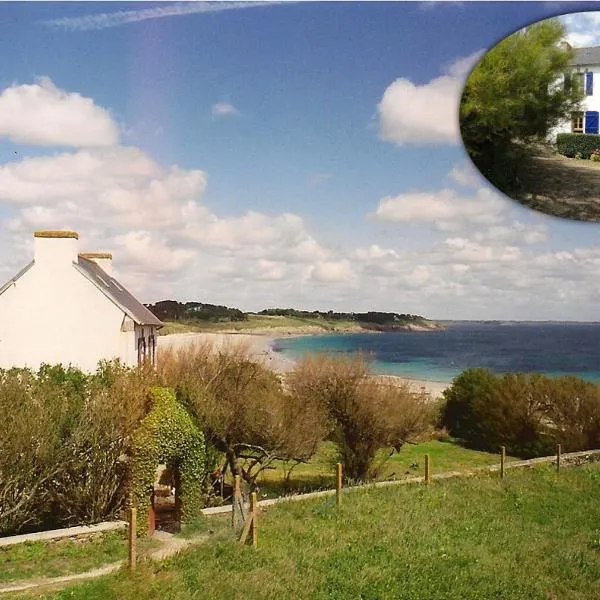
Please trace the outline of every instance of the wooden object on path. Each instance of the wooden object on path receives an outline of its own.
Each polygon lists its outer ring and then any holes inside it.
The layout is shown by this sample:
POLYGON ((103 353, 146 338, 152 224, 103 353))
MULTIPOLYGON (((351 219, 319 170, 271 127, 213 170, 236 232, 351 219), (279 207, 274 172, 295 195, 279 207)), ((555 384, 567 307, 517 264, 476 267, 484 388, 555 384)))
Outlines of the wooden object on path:
POLYGON ((424 476, 425 484, 427 485, 431 484, 431 466, 430 455, 426 453, 425 458, 425 478, 424 476))
POLYGON ((129 510, 129 518, 128 541, 128 567, 130 572, 134 572, 136 565, 136 550, 137 534, 136 530, 137 526, 136 522, 137 520, 137 511, 135 507, 131 507, 129 510))
POLYGON ((336 467, 336 505, 339 506, 341 505, 342 479, 342 464, 337 462, 336 467))
POLYGON ((557 474, 560 470, 560 466, 562 450, 561 444, 557 444, 557 451, 556 468, 557 474))
POLYGON ((503 479, 505 475, 505 466, 506 450, 505 446, 501 446, 501 454, 500 473, 500 477, 503 479))
POLYGON ((254 548, 257 548, 258 535, 257 524, 258 505, 256 492, 252 492, 250 496, 250 511, 245 522, 239 541, 241 545, 245 544, 249 534, 251 537, 251 543, 254 548))

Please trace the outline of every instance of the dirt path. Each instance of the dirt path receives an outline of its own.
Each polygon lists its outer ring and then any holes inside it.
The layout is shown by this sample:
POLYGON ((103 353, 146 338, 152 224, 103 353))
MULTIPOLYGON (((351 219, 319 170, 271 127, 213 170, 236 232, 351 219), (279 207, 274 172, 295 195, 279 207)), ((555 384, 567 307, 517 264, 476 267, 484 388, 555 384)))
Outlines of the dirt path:
MULTIPOLYGON (((51 578, 37 578, 0 585, 0 594, 22 592, 28 591, 39 588, 54 588, 59 589, 67 584, 100 577, 117 571, 126 564, 127 560, 122 560, 89 571, 51 578)), ((152 560, 159 561, 169 557, 190 546, 205 543, 212 535, 204 534, 188 538, 180 538, 165 532, 158 531, 153 535, 162 542, 162 546, 147 556, 152 560)))
POLYGON ((521 185, 524 191, 515 199, 525 206, 550 215, 573 220, 600 222, 600 164, 589 160, 570 159, 559 155, 544 154, 529 159, 522 167, 521 185))

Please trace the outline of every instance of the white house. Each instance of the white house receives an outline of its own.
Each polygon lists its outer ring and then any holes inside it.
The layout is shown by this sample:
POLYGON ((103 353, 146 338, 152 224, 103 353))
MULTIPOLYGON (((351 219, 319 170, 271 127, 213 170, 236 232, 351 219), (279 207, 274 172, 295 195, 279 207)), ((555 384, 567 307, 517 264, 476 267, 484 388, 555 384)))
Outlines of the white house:
POLYGON ((107 253, 78 253, 78 233, 71 231, 39 231, 34 234, 34 259, 16 275, 0 288, 0 368, 23 367, 39 368, 42 363, 72 365, 87 371, 94 371, 100 360, 118 358, 125 364, 133 366, 147 360, 154 363, 157 331, 162 322, 112 277, 112 255, 107 253))
POLYGON ((599 134, 600 98, 600 46, 586 48, 575 48, 575 57, 571 63, 571 71, 564 76, 563 85, 568 76, 572 85, 576 85, 583 92, 582 111, 572 114, 571 119, 562 123, 554 132, 554 136, 558 133, 582 133, 599 134))

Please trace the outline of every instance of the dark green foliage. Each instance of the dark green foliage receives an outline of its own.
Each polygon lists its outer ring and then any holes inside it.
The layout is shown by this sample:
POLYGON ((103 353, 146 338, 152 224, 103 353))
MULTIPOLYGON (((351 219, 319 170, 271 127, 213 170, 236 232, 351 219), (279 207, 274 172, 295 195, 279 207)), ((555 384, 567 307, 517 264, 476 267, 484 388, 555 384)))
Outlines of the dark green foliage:
POLYGON ((248 319, 247 315, 238 309, 230 308, 224 306, 208 304, 197 302, 190 302, 182 303, 172 300, 164 300, 146 306, 160 319, 163 320, 180 321, 178 320, 221 322, 222 321, 244 321, 248 319))
POLYGON ((476 413, 476 406, 481 403, 485 404, 489 403, 492 392, 497 383, 497 378, 490 370, 474 368, 466 370, 453 380, 452 385, 444 391, 443 395, 446 402, 443 408, 441 420, 441 425, 447 428, 451 435, 466 441, 474 447, 483 449, 490 447, 486 442, 486 436, 482 428, 479 417, 476 413))
POLYGON ((271 308, 260 311, 256 314, 270 316, 281 316, 305 319, 325 319, 335 321, 348 321, 355 322, 364 326, 372 325, 377 326, 397 327, 409 324, 423 324, 428 323, 424 317, 417 315, 370 311, 365 313, 342 313, 331 311, 307 311, 288 308, 284 309, 280 308, 271 308))
POLYGON ((588 159, 594 151, 600 148, 600 136, 595 134, 584 134, 562 133, 557 135, 556 143, 558 152, 563 155, 569 157, 575 157, 578 153, 583 159, 588 159))
POLYGON ((462 440, 470 447, 495 453, 503 444, 508 454, 525 458, 548 455, 554 452, 557 443, 561 443, 564 451, 576 451, 600 448, 600 387, 574 377, 564 377, 552 378, 539 374, 508 373, 500 377, 484 369, 469 369, 458 376, 444 393, 445 404, 442 410, 441 423, 454 436, 462 440))
POLYGON ((557 84, 568 69, 574 51, 558 45, 565 32, 563 25, 556 19, 549 19, 532 25, 504 39, 488 52, 470 74, 463 92, 460 108, 460 124, 462 137, 467 151, 479 170, 495 185, 503 191, 511 191, 517 186, 518 166, 523 157, 519 145, 544 140, 552 128, 579 108, 581 93, 573 87, 557 84))

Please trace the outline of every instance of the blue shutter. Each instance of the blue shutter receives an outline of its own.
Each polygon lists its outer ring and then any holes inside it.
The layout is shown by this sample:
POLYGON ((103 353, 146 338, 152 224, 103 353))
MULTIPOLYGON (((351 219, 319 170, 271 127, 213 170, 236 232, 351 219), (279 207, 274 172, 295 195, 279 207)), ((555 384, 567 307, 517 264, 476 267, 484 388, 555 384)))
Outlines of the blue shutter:
POLYGON ((589 96, 593 95, 593 72, 589 71, 586 74, 586 95, 589 96))
POLYGON ((585 114, 585 133, 598 134, 599 130, 599 111, 587 111, 585 114))

